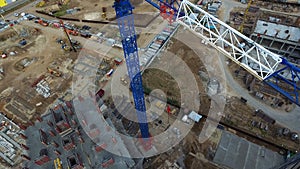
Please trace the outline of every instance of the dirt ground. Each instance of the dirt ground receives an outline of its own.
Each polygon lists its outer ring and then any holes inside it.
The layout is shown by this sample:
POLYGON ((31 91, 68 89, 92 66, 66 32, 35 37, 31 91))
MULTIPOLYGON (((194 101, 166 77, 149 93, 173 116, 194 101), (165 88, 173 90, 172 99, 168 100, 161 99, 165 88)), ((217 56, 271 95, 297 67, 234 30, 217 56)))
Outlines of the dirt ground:
MULTIPOLYGON (((258 92, 264 94, 263 99, 264 103, 274 108, 279 110, 288 112, 293 110, 294 109, 296 105, 292 104, 291 102, 278 92, 269 86, 262 82, 256 79, 255 78, 255 83, 249 92, 250 93, 257 99, 261 99, 259 97, 255 96, 257 91, 258 92), (278 106, 281 101, 282 105, 278 106)), ((250 90, 250 84, 246 85, 246 79, 248 75, 249 77, 249 73, 244 70, 237 65, 231 62, 231 64, 229 64, 229 69, 234 76, 235 80, 242 86, 245 88, 249 88, 250 90)), ((292 91, 294 89, 285 89, 288 91, 292 91)), ((253 80, 253 77, 248 78, 253 80)))
MULTIPOLYGON (((202 144, 199 143, 198 140, 199 133, 203 127, 203 123, 199 123, 194 125, 194 126, 187 136, 184 139, 181 144, 175 147, 170 151, 155 158, 153 158, 145 164, 146 169, 148 164, 150 169, 152 167, 161 168, 166 167, 166 160, 172 163, 176 160, 184 153, 186 158, 185 157, 184 163, 187 168, 203 168, 212 169, 219 168, 212 163, 208 159, 212 160, 212 157, 209 157, 210 152, 216 148, 220 135, 216 134, 209 140, 202 144)), ((163 91, 167 96, 170 103, 177 105, 181 105, 180 90, 176 81, 167 73, 161 70, 153 69, 147 69, 143 75, 143 83, 146 93, 154 89, 159 89, 163 91)), ((167 49, 183 60, 188 66, 194 75, 199 89, 202 94, 205 90, 198 74, 198 70, 206 71, 204 66, 198 55, 189 47, 181 42, 175 39, 171 39, 171 44, 167 49)), ((201 96, 201 105, 200 109, 202 113, 207 113, 210 105, 210 100, 206 96, 201 96)), ((160 118, 163 122, 167 124, 167 118, 171 124, 176 116, 171 116, 168 118, 166 114, 161 115, 160 118)), ((153 64, 160 63, 168 62, 162 53, 159 59, 154 60, 153 64)))
MULTIPOLYGON (((20 35, 16 35, 13 30, 6 31, 0 34, 1 44, 0 50, 8 53, 12 51, 17 54, 14 56, 9 56, 1 61, 1 66, 4 70, 4 78, 0 82, 0 91, 4 91, 8 86, 12 87, 14 92, 9 96, 1 100, 1 110, 3 110, 3 106, 16 96, 20 96, 28 100, 30 105, 35 107, 36 103, 43 102, 42 106, 36 107, 36 112, 32 120, 35 120, 35 117, 45 112, 47 106, 60 96, 62 92, 69 87, 71 79, 70 73, 67 78, 55 77, 48 73, 47 69, 54 61, 58 61, 59 64, 69 59, 73 61, 77 58, 77 54, 66 52, 62 50, 60 45, 56 43, 57 38, 64 38, 63 30, 47 27, 43 27, 38 24, 32 24, 33 21, 25 21, 18 25, 13 26, 17 29, 18 34, 27 34, 27 38, 20 35), (47 76, 51 82, 50 87, 56 89, 51 92, 53 94, 50 98, 46 99, 39 95, 31 86, 42 74, 47 76), (24 38, 27 42, 27 45, 21 47, 18 43, 24 38), (24 67, 23 64, 25 63, 31 63, 24 67), (21 30, 24 28, 29 30, 21 30)), ((81 13, 97 12, 101 11, 102 6, 94 7, 100 4, 111 6, 113 1, 92 1, 89 3, 78 1, 72 1, 69 7, 71 8, 81 6, 82 8, 81 13)), ((87 24, 92 27, 91 32, 103 32, 106 38, 115 38, 118 42, 119 32, 117 25, 109 25, 87 24)), ((142 28, 138 28, 136 33, 141 34, 138 39, 138 41, 144 48, 150 40, 155 36, 155 34, 151 35, 146 34, 147 30, 142 28)), ((141 4, 136 1, 135 5, 137 13, 145 10, 143 8, 149 8, 148 12, 155 11, 152 6, 151 6, 146 3, 141 4)), ((33 12, 38 8, 32 8, 27 11, 43 18, 53 20, 53 18, 46 16, 42 16, 33 12)), ((114 57, 122 57, 119 52, 112 51, 108 53, 114 57)), ((6 114, 18 122, 20 122, 18 118, 12 114, 6 114)), ((82 44, 85 43, 84 39, 79 37, 74 37, 74 39, 79 40, 82 44)), ((49 1, 46 6, 47 7, 54 4, 57 1, 49 1)), ((84 23, 79 23, 75 23, 78 27, 85 25, 84 23)), ((154 25, 158 24, 161 20, 157 21, 154 21, 154 25)), ((141 15, 140 20, 145 20, 144 16, 141 15)), ((114 12, 112 7, 110 7, 109 12, 114 12)), ((23 119, 20 121, 28 121, 28 119, 23 119)), ((153 15, 148 15, 152 17, 158 14, 153 15)), ((76 14, 79 16, 80 12, 76 14)))
MULTIPOLYGON (((286 135, 286 136, 278 134, 278 130, 284 128, 279 124, 276 123, 274 124, 269 123, 260 117, 254 114, 255 109, 252 108, 241 102, 239 98, 233 97, 227 100, 227 104, 225 108, 225 117, 221 121, 225 123, 230 126, 239 128, 240 129, 255 136, 276 144, 280 147, 288 149, 294 151, 299 151, 300 143, 299 141, 292 141, 290 138, 290 134, 286 135), (255 126, 254 123, 258 123, 255 126)), ((281 149, 274 146, 270 145, 263 142, 259 142, 258 144, 261 144, 275 151, 279 151, 281 149)), ((256 140, 249 137, 250 141, 256 142, 256 140)))
MULTIPOLYGON (((4 70, 4 77, 0 82, 0 92, 4 91, 7 87, 12 87, 13 91, 11 95, 1 100, 2 106, 7 103, 8 101, 16 96, 19 96, 27 100, 30 105, 35 107, 36 103, 43 102, 42 106, 36 108, 36 112, 34 117, 40 115, 46 110, 47 106, 53 102, 69 85, 70 77, 67 72, 66 77, 56 77, 47 72, 47 67, 55 61, 62 63, 68 59, 75 59, 76 55, 72 54, 73 53, 63 51, 56 42, 57 37, 63 38, 58 35, 50 31, 40 29, 37 27, 32 27, 25 25, 17 25, 13 27, 17 30, 18 34, 11 30, 0 33, 0 37, 4 40, 0 42, 6 45, 1 45, 0 50, 6 53, 15 52, 13 56, 10 55, 6 58, 1 60, 1 64, 4 70), (41 75, 49 76, 50 87, 53 89, 51 98, 46 99, 39 95, 37 93, 31 86, 41 75), (19 46, 19 41, 23 39, 27 40, 27 44, 23 46, 19 46), (21 67, 25 58, 29 64, 25 67, 21 67), (57 86, 61 86, 58 89, 57 86)), ((27 121, 30 119, 22 119, 22 121, 27 121)), ((18 118, 14 119, 19 122, 18 118)), ((12 114, 8 115, 9 116, 13 116, 12 114)), ((3 107, 0 108, 3 110, 3 107)))
POLYGON ((221 131, 217 130, 210 139, 202 144, 199 143, 197 135, 192 131, 176 146, 171 149, 167 152, 151 158, 146 160, 144 164, 144 168, 160 168, 158 169, 168 168, 168 163, 174 164, 180 158, 184 157, 183 163, 187 169, 197 169, 201 168, 210 169, 217 169, 221 167, 211 162, 212 158, 213 160, 213 155, 216 149, 218 143, 221 137, 221 131))
MULTIPOLYGON (((66 10, 67 9, 78 8, 81 10, 77 12, 72 14, 65 14, 64 17, 68 17, 81 19, 92 20, 97 20, 104 21, 109 20, 115 18, 115 10, 113 7, 114 1, 100 0, 90 0, 86 1, 76 0, 72 0, 71 2, 65 5, 66 10), (103 6, 107 10, 106 14, 106 18, 102 18, 102 10, 103 6)), ((151 5, 149 5, 146 1, 136 0, 131 3, 134 7, 134 13, 136 14, 140 14, 152 12, 158 12, 158 10, 151 5)), ((35 8, 38 10, 46 10, 52 5, 56 4, 58 2, 54 0, 49 0, 45 5, 44 7, 40 8, 35 8)), ((143 16, 138 20, 141 22, 146 21, 148 16, 143 16)))
MULTIPOLYGON (((160 70, 154 69, 148 69, 144 72, 143 77, 143 82, 144 86, 147 90, 160 89, 164 91, 167 95, 168 98, 173 101, 178 105, 180 105, 180 98, 181 100, 180 90, 176 81, 167 73, 160 70)), ((196 53, 187 46, 181 42, 175 39, 170 39, 173 43, 168 50, 175 54, 183 60, 188 66, 194 75, 195 78, 200 92, 204 92, 205 90, 201 81, 200 77, 198 76, 198 72, 199 70, 206 71, 203 65, 203 64, 199 58, 196 53)), ((162 62, 168 63, 168 60, 162 55, 159 60, 154 60, 153 65, 157 62, 164 63, 162 62)), ((206 111, 201 108, 200 109, 204 111, 206 111)))

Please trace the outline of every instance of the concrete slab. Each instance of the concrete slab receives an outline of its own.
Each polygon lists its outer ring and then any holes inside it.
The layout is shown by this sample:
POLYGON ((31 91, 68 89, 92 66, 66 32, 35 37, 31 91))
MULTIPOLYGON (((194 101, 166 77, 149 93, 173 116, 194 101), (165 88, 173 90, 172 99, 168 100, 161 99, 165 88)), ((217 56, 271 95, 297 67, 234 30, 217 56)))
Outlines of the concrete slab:
POLYGON ((268 169, 283 163, 284 161, 284 157, 275 152, 248 141, 226 131, 223 131, 221 139, 216 153, 213 161, 219 164, 235 169, 268 169))

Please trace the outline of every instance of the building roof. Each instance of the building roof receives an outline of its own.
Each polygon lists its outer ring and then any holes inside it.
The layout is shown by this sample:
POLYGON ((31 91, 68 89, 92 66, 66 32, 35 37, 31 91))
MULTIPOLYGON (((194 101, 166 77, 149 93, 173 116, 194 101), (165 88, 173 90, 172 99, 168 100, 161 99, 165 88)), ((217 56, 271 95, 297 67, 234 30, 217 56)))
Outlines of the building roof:
POLYGON ((264 34, 268 36, 273 37, 275 37, 281 39, 286 39, 290 41, 297 42, 297 43, 300 42, 300 28, 279 24, 274 23, 260 20, 258 20, 254 32, 260 34, 264 34), (279 33, 276 35, 277 31, 279 33), (265 33, 266 30, 266 34, 265 33))
POLYGON ((255 169, 272 168, 284 162, 284 156, 258 145, 248 141, 243 138, 237 136, 228 132, 224 131, 223 133, 213 161, 220 164, 227 166, 234 169, 255 169))

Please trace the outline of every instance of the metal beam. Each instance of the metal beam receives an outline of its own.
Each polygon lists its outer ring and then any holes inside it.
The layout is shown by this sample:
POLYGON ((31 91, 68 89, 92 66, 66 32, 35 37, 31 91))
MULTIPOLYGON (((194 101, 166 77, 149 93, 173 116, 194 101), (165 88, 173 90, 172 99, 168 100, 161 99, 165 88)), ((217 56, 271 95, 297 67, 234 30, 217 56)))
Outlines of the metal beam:
POLYGON ((139 62, 138 50, 136 41, 137 39, 134 26, 134 19, 132 13, 133 7, 128 0, 119 0, 114 2, 114 7, 116 12, 118 24, 123 46, 124 55, 126 62, 128 73, 130 80, 130 87, 131 87, 136 111, 141 133, 142 138, 149 138, 149 132, 146 113, 146 108, 145 104, 144 93, 142 83, 142 79, 139 62))
POLYGON ((286 60, 279 55, 270 51, 254 41, 213 16, 198 6, 186 0, 179 1, 155 0, 145 0, 158 9, 161 4, 174 8, 174 4, 180 4, 179 8, 174 9, 176 16, 176 21, 188 29, 193 33, 205 40, 212 46, 222 53, 237 64, 245 69, 250 73, 260 80, 265 82, 293 102, 300 106, 299 95, 299 72, 299 68, 286 60), (286 87, 282 88, 282 83, 286 85, 286 87))

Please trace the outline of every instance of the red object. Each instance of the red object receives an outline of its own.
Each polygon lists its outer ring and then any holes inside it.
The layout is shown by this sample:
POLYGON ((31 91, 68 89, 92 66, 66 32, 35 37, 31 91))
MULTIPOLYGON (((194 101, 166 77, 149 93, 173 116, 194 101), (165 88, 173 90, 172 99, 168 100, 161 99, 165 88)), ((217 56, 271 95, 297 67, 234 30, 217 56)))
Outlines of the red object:
POLYGON ((96 96, 99 96, 101 98, 104 96, 105 92, 103 89, 100 89, 96 94, 96 96))
POLYGON ((29 150, 29 147, 23 144, 20 145, 26 150, 29 150))
POLYGON ((49 133, 50 135, 54 137, 55 136, 57 135, 53 132, 55 131, 50 130, 49 133))
POLYGON ((69 109, 71 109, 73 106, 71 102, 70 101, 66 101, 66 104, 69 109))
POLYGON ((71 35, 76 36, 78 36, 78 32, 72 30, 66 29, 66 32, 71 35))
POLYGON ((41 122, 44 120, 40 117, 37 117, 37 119, 40 123, 41 122))
POLYGON ((53 23, 53 26, 56 28, 60 28, 60 24, 58 23, 53 23))
POLYGON ((3 53, 5 54, 1 54, 3 55, 1 56, 3 59, 7 57, 7 54, 3 53))
POLYGON ((171 111, 171 109, 169 105, 168 106, 167 104, 167 109, 166 110, 169 115, 171 111))
POLYGON ((100 130, 98 129, 94 129, 90 131, 88 135, 92 138, 94 138, 100 134, 100 130))
POLYGON ((68 151, 69 150, 75 147, 74 143, 72 142, 68 144, 63 147, 64 149, 68 151))
POLYGON ((42 157, 34 162, 38 165, 42 165, 48 162, 49 160, 50 162, 50 158, 47 156, 42 156, 42 157))
POLYGON ((113 158, 109 158, 107 161, 106 159, 104 163, 103 161, 101 165, 104 169, 105 168, 113 164, 114 162, 113 158))
POLYGON ((33 126, 34 126, 34 122, 33 124, 30 120, 29 122, 27 122, 28 125, 33 126))
POLYGON ((162 4, 160 7, 160 15, 166 20, 170 22, 168 23, 172 23, 174 20, 173 21, 174 15, 174 10, 170 8, 165 5, 162 4))
POLYGON ((23 133, 18 134, 20 135, 20 137, 24 138, 22 139, 27 139, 27 135, 26 137, 23 133))
POLYGON ((116 65, 118 65, 122 64, 123 60, 119 58, 115 58, 114 61, 116 65))
POLYGON ((45 78, 45 77, 46 76, 42 75, 30 86, 32 87, 36 87, 37 84, 45 78))
POLYGON ((55 128, 58 133, 61 133, 63 131, 58 127, 55 128))
POLYGON ((23 154, 20 156, 29 161, 32 159, 26 155, 23 154))
POLYGON ((40 19, 39 21, 38 19, 38 23, 41 25, 46 27, 47 25, 48 27, 48 23, 47 23, 40 19))
POLYGON ((73 118, 71 121, 73 125, 77 125, 77 123, 73 118))
POLYGON ((60 155, 61 155, 61 152, 57 150, 54 150, 55 154, 60 155))
POLYGON ((143 147, 145 151, 147 151, 151 149, 152 148, 152 144, 153 138, 150 134, 149 137, 150 138, 142 138, 140 134, 140 136, 139 139, 138 139, 140 143, 143 147))
POLYGON ((22 130, 26 130, 27 128, 25 125, 21 124, 19 124, 19 126, 22 130))
POLYGON ((53 141, 53 146, 55 147, 59 147, 59 144, 57 142, 53 141))
POLYGON ((103 150, 107 147, 107 144, 104 143, 100 145, 95 147, 95 151, 98 152, 102 151, 103 150))
POLYGON ((115 143, 116 145, 117 141, 115 137, 114 136, 112 139, 113 143, 115 143))
POLYGON ((65 123, 64 121, 63 126, 67 128, 71 128, 70 124, 66 122, 65 123))
POLYGON ((51 128, 53 125, 53 123, 52 122, 48 120, 47 123, 51 128))

